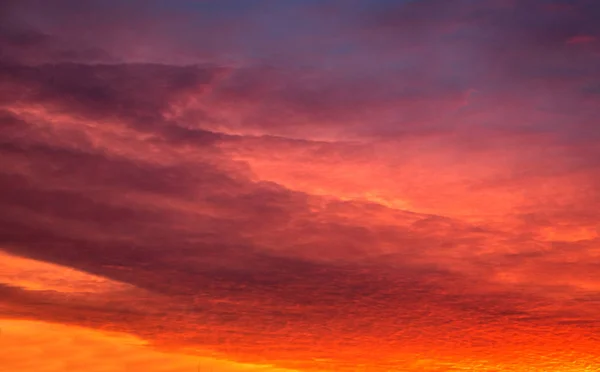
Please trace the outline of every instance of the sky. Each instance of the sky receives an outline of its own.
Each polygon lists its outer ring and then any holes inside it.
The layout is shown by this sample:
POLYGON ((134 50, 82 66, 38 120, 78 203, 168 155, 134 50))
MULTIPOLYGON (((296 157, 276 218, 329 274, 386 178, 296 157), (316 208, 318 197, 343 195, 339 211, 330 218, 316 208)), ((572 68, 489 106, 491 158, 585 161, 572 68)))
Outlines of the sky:
POLYGON ((600 370, 600 22, 600 2, 593 0, 53 0, 0 0, 0 364, 6 372, 200 372, 418 372, 590 372, 600 370))

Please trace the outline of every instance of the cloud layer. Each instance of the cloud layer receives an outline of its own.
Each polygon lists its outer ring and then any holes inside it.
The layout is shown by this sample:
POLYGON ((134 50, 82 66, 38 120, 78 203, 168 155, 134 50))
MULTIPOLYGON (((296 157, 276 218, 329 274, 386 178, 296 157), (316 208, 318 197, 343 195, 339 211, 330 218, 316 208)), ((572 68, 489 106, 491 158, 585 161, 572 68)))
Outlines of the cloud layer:
MULTIPOLYGON (((0 243, 2 252, 0 313, 2 318, 61 324, 79 335, 79 327, 126 333, 147 342, 155 351, 306 371, 406 370, 423 371, 580 371, 600 363, 600 292, 600 208, 600 133, 595 122, 600 112, 600 7, 594 1, 345 1, 219 2, 57 1, 51 8, 44 1, 0 2, 6 22, 0 29, 0 243)), ((183 371, 193 365, 183 356, 172 364, 183 371)), ((250 367, 222 364, 223 371, 250 367)), ((104 351, 104 346, 94 343, 89 349, 104 351)))

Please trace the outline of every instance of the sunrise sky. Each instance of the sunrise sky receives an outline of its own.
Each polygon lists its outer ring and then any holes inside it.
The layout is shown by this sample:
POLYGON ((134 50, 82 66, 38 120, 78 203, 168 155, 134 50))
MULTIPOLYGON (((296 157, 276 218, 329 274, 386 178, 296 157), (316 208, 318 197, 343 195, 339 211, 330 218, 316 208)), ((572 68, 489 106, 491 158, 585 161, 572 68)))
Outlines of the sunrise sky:
POLYGON ((382 371, 585 372, 600 370, 600 0, 0 0, 0 370, 8 372, 317 372, 382 371))

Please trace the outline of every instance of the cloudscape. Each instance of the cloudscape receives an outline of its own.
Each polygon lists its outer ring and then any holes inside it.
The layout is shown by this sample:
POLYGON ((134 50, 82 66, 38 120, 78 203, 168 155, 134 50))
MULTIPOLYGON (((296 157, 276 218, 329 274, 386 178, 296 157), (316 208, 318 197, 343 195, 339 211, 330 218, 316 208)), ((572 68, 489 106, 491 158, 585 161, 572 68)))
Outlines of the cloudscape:
POLYGON ((599 372, 600 368, 600 2, 593 0, 39 0, 0 1, 0 369, 9 372, 187 372, 325 372, 368 371, 599 372))

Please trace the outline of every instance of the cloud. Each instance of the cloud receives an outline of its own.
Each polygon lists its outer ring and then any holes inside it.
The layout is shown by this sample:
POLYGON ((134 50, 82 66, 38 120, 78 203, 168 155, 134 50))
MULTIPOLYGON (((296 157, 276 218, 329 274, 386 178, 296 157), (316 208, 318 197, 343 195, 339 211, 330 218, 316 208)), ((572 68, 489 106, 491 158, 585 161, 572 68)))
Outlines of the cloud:
MULTIPOLYGON (((76 326, 127 333, 187 365, 179 354, 216 354, 224 360, 302 370, 356 370, 356 365, 409 370, 455 368, 505 371, 528 367, 546 370, 578 363, 577 369, 596 362, 597 267, 599 159, 594 118, 599 114, 593 84, 598 79, 595 23, 591 21, 598 8, 589 2, 560 3, 496 1, 425 1, 331 3, 327 6, 284 1, 279 5, 242 7, 239 3, 155 2, 142 9, 140 3, 60 2, 51 10, 38 1, 28 8, 13 3, 14 22, 0 31, 0 81, 0 244, 5 256, 0 313, 7 318, 58 323, 77 334, 76 326), (266 36, 289 21, 287 32, 266 36), (333 31, 321 43, 311 44, 326 30, 333 31), (86 54, 92 49, 102 51, 105 59, 86 54), (126 52, 133 44, 149 49, 126 52), (298 24, 315 26, 301 31, 298 24)), ((107 351, 121 365, 133 365, 119 352, 107 351)))
POLYGON ((22 371, 61 371, 65 368, 82 369, 89 371, 127 371, 133 369, 140 370, 167 371, 178 372, 182 371, 209 370, 217 372, 262 371, 284 372, 287 370, 263 366, 255 366, 229 362, 213 358, 200 358, 189 355, 176 355, 158 352, 147 348, 144 341, 125 334, 97 332, 90 330, 40 322, 18 321, 2 321, 3 336, 0 340, 3 346, 1 357, 5 366, 22 371))

